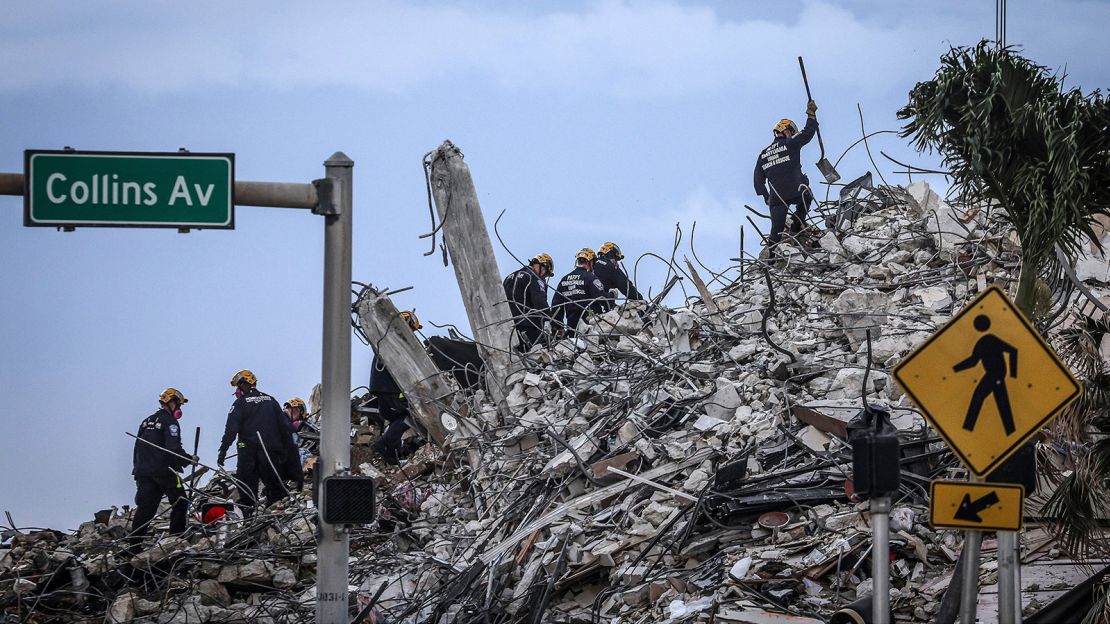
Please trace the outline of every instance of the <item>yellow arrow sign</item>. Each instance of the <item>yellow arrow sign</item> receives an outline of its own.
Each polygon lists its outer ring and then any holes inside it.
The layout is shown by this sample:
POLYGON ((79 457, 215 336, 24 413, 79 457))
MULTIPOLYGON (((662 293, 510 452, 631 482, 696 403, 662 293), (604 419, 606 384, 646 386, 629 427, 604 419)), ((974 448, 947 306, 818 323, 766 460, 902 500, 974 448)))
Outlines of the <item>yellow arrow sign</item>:
POLYGON ((893 377, 955 453, 974 475, 982 477, 997 467, 1040 429, 1080 395, 1081 386, 1048 345, 1000 289, 992 286, 978 296, 895 367, 893 377))
POLYGON ((962 481, 933 481, 930 490, 930 524, 937 528, 1007 531, 1019 531, 1022 525, 1023 515, 1024 488, 1019 485, 968 482, 962 481))

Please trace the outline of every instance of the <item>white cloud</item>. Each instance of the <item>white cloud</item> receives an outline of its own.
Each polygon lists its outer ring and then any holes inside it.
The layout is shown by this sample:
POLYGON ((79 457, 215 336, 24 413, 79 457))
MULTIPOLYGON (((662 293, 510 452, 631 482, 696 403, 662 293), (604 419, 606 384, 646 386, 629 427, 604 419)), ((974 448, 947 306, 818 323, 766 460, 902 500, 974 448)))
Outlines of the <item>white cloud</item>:
POLYGON ((970 33, 963 21, 941 14, 920 31, 917 24, 881 24, 862 21, 847 10, 825 2, 809 2, 792 21, 729 20, 708 6, 688 6, 668 1, 634 3, 612 0, 591 3, 579 12, 555 9, 541 14, 410 4, 391 1, 272 4, 240 2, 162 4, 126 3, 87 9, 74 5, 21 4, 21 14, 1 30, 0 56, 11 61, 0 79, 0 89, 8 91, 69 84, 125 87, 143 92, 172 93, 208 86, 289 90, 337 85, 375 92, 404 92, 457 78, 489 79, 506 89, 601 91, 624 96, 676 95, 738 87, 760 89, 780 81, 786 71, 792 84, 797 80, 794 56, 806 54, 828 88, 832 81, 857 89, 875 89, 874 74, 911 74, 932 66, 944 38, 970 33))

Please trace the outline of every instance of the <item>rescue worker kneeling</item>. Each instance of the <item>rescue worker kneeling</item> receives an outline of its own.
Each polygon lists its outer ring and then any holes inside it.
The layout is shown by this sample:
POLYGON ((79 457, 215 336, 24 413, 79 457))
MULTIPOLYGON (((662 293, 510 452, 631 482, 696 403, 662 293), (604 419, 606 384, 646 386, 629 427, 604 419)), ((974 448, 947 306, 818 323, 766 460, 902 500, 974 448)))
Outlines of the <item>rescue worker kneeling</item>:
POLYGON ((245 517, 250 517, 259 499, 258 486, 260 479, 265 487, 265 504, 269 505, 287 496, 289 492, 283 482, 288 475, 289 458, 295 456, 297 451, 293 443, 293 428, 277 400, 256 389, 257 377, 249 370, 241 370, 232 377, 231 384, 235 389, 236 399, 228 415, 217 463, 222 467, 226 459, 228 448, 237 439, 237 459, 236 480, 240 495, 239 502, 245 517))
POLYGON ((582 248, 575 257, 576 268, 560 280, 552 301, 555 322, 565 318, 567 337, 574 337, 580 320, 588 314, 601 314, 612 308, 612 302, 599 279, 591 270, 591 265, 596 256, 595 252, 589 248, 582 248))
POLYGON ((180 428, 178 421, 182 415, 181 406, 188 401, 179 390, 168 388, 159 397, 160 409, 143 420, 140 425, 133 453, 133 474, 136 482, 135 511, 128 541, 133 545, 141 543, 149 528, 150 523, 157 513, 158 505, 164 495, 167 499, 171 508, 170 521, 170 534, 179 534, 185 531, 188 502, 179 473, 191 463, 181 444, 180 428))

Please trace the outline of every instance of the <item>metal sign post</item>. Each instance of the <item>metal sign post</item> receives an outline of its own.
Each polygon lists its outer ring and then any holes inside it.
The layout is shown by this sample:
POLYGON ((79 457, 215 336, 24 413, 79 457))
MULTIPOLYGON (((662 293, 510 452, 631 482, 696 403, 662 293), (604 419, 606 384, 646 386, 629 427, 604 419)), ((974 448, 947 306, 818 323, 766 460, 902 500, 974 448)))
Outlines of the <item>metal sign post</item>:
POLYGON ((890 564, 889 549, 889 522, 890 500, 889 495, 871 497, 870 506, 872 529, 872 577, 873 581, 872 604, 872 619, 874 624, 891 624, 889 620, 890 602, 889 597, 890 581, 889 568, 890 564))
POLYGON ((1021 624, 1022 618, 1022 613, 1020 583, 1020 569, 1019 546, 1017 533, 1013 531, 999 531, 997 535, 998 553, 998 570, 999 601, 998 614, 1000 624, 1021 624))
MULTIPOLYGON (((346 473, 350 463, 350 364, 351 348, 350 321, 351 299, 352 195, 353 161, 341 152, 336 152, 325 163, 326 179, 330 182, 332 199, 328 207, 321 202, 320 211, 325 217, 322 385, 322 408, 320 462, 320 478, 346 473)), ((341 527, 325 523, 322 509, 319 517, 321 536, 318 547, 317 573, 316 622, 320 624, 348 624, 349 534, 341 527)))
POLYGON ((965 531, 964 548, 965 553, 961 592, 960 620, 961 624, 975 624, 977 617, 978 589, 981 541, 982 532, 974 530, 965 531))

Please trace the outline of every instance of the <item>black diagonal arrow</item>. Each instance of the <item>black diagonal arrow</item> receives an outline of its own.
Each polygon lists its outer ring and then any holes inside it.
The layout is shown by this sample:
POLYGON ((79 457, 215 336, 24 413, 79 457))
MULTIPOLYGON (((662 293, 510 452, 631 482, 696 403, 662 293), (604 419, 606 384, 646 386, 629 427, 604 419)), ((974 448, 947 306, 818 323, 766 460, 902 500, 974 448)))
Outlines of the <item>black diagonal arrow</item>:
POLYGON ((980 523, 982 520, 978 513, 998 503, 1000 499, 998 495, 995 491, 991 492, 972 502, 970 494, 966 494, 954 516, 955 519, 970 522, 980 523))

